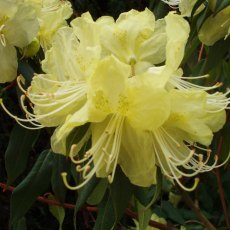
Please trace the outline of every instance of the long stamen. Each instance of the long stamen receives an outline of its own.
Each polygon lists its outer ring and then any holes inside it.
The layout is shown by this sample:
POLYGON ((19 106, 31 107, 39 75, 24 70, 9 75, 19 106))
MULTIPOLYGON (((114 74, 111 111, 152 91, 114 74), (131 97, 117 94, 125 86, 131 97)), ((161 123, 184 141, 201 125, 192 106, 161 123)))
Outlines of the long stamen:
POLYGON ((152 132, 153 140, 153 148, 157 158, 159 164, 164 174, 168 177, 175 180, 183 189, 187 191, 191 191, 195 189, 198 183, 198 178, 194 180, 194 185, 189 188, 183 185, 179 179, 182 176, 188 177, 192 177, 202 172, 206 172, 221 166, 227 162, 230 156, 221 164, 217 166, 218 158, 216 154, 214 157, 214 163, 211 165, 207 165, 210 159, 211 154, 211 150, 200 147, 195 144, 188 144, 193 148, 187 156, 184 156, 189 149, 187 145, 181 143, 181 149, 177 147, 178 141, 174 140, 174 138, 170 138, 171 135, 164 129, 161 128, 152 132), (207 156, 204 161, 204 155, 196 153, 195 148, 202 150, 207 152, 207 156), (183 167, 186 171, 182 170, 183 167))
MULTIPOLYGON (((169 79, 169 83, 173 85, 174 87, 179 89, 182 90, 188 90, 192 88, 197 89, 199 89, 207 91, 221 87, 223 84, 220 82, 218 82, 212 86, 205 86, 207 87, 198 85, 195 84, 184 80, 186 78, 184 77, 181 78, 181 77, 174 76, 169 79)), ((204 76, 200 76, 200 78, 205 77, 206 77, 206 75, 204 76)), ((189 77, 188 78, 189 80, 189 77)))
POLYGON ((66 177, 67 175, 66 173, 62 174, 64 182, 67 188, 74 190, 80 188, 86 184, 89 179, 96 173, 98 169, 102 164, 106 164, 106 168, 105 172, 109 174, 108 177, 109 182, 112 182, 114 177, 118 160, 122 135, 122 130, 123 124, 125 117, 118 115, 113 115, 110 119, 104 131, 94 145, 87 151, 82 159, 78 160, 74 159, 74 154, 76 154, 77 145, 72 145, 69 155, 73 163, 77 164, 76 169, 77 172, 82 172, 82 177, 85 181, 76 186, 70 186, 67 181, 66 177), (109 152, 108 149, 112 144, 112 148, 109 152), (111 175, 109 173, 111 169, 111 175), (97 159, 95 164, 95 159, 97 159), (112 164, 112 169, 110 168, 112 164), (84 163, 84 165, 80 165, 84 163))

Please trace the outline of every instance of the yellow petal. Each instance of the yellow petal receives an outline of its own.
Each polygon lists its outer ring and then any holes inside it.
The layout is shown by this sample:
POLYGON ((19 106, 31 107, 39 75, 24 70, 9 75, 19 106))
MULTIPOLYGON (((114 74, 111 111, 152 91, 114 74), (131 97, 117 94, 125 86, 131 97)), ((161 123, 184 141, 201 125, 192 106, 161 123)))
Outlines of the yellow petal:
POLYGON ((5 24, 4 34, 9 43, 15 46, 22 48, 30 43, 32 40, 36 35, 38 31, 39 24, 34 10, 30 5, 24 4, 23 3, 18 5, 18 7, 17 11, 12 18, 8 20, 5 24))
POLYGON ((8 44, 6 44, 5 48, 0 42, 0 57, 2 57, 0 63, 0 83, 3 83, 12 81, 16 78, 17 74, 17 67, 18 65, 17 60, 17 56, 16 49, 12 46, 8 44))
POLYGON ((171 12, 165 17, 166 23, 167 42, 166 49, 166 66, 173 71, 177 70, 184 56, 184 51, 187 40, 189 35, 190 29, 188 22, 181 16, 174 13, 175 12, 171 12))
POLYGON ((123 129, 123 134, 122 138, 123 138, 121 151, 119 157, 119 164, 125 174, 133 184, 140 186, 147 187, 151 185, 156 183, 156 166, 155 157, 152 146, 151 141, 152 141, 151 137, 149 133, 132 127, 128 122, 126 122, 123 129))
POLYGON ((106 114, 110 113, 116 110, 118 106, 120 98, 124 94, 126 87, 130 71, 130 67, 127 65, 121 62, 113 56, 108 56, 100 61, 93 75, 90 80, 89 98, 92 102, 93 109, 96 117, 96 113, 101 114, 105 113, 106 114))
POLYGON ((145 81, 145 75, 141 75, 137 80, 137 81, 133 83, 129 89, 128 97, 129 99, 129 108, 127 114, 127 118, 132 126, 144 130, 153 130, 161 126, 167 119, 169 115, 170 111, 171 104, 169 95, 164 89, 160 88, 154 87, 154 82, 152 86, 149 81, 145 81))

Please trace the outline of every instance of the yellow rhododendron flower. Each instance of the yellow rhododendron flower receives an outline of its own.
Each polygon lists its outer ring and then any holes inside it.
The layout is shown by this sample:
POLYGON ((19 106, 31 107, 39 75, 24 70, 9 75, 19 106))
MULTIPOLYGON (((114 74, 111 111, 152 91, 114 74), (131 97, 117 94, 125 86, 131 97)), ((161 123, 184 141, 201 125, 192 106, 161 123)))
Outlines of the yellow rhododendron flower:
MULTIPOLYGON (((102 60, 97 67, 90 81, 88 97, 89 104, 85 122, 91 122, 92 134, 92 147, 86 153, 85 157, 78 163, 85 162, 84 167, 79 165, 78 170, 83 171, 86 180, 83 184, 87 181, 95 174, 100 177, 108 177, 111 182, 114 176, 117 164, 119 164, 126 175, 134 185, 149 186, 156 183, 155 174, 156 169, 155 164, 155 157, 152 150, 151 143, 151 135, 145 131, 148 129, 156 129, 163 124, 169 115, 170 107, 170 99, 166 91, 161 88, 154 87, 154 84, 145 84, 145 74, 129 79, 129 65, 124 64, 114 57, 110 56, 102 60), (89 172, 93 160, 94 164, 89 172), (141 162, 139 157, 140 153, 142 157, 141 162)), ((69 133, 74 127, 79 125, 79 116, 74 115, 67 120, 56 132, 56 138, 62 139, 66 132, 69 133)), ((81 187, 82 184, 74 188, 81 187)))
POLYGON ((38 17, 39 23, 39 29, 38 34, 37 36, 43 49, 46 51, 50 48, 52 41, 53 38, 55 34, 58 29, 64 26, 68 26, 66 20, 72 15, 73 11, 70 2, 65 0, 24 0, 24 1, 29 3, 33 6, 36 11, 36 16, 38 17))
POLYGON ((132 74, 144 72, 149 66, 163 62, 165 59, 165 48, 166 38, 165 27, 165 23, 163 19, 155 21, 155 18, 152 12, 146 8, 144 11, 140 12, 133 10, 121 14, 114 24, 105 26, 101 37, 101 43, 105 53, 112 54, 118 58, 125 63, 130 65, 132 69, 132 74))
MULTIPOLYGON (((32 122, 35 120, 45 126, 56 126, 64 122, 67 116, 68 115, 80 109, 84 104, 86 100, 87 82, 87 77, 94 67, 94 64, 97 60, 97 54, 92 50, 84 51, 84 56, 81 56, 81 53, 79 49, 79 41, 73 33, 72 27, 64 27, 58 31, 52 44, 52 48, 46 52, 46 57, 42 64, 44 70, 48 74, 41 74, 34 76, 31 84, 26 93, 30 100, 34 105, 34 111, 35 115, 29 113, 28 116, 32 122), (62 52, 64 48, 65 52, 62 52)), ((28 110, 24 107, 26 112, 28 110)))
POLYGON ((114 24, 114 20, 112 17, 108 16, 103 16, 99 18, 95 21, 93 19, 89 12, 88 12, 81 14, 81 17, 78 17, 71 21, 71 25, 73 28, 75 34, 80 41, 82 47, 100 47, 100 53, 101 51, 101 36, 104 32, 104 27, 106 26, 110 26, 114 24))
POLYGON ((210 46, 214 44, 217 41, 222 38, 227 38, 228 34, 229 36, 230 26, 230 5, 219 12, 215 15, 212 15, 206 19, 200 30, 198 34, 200 41, 206 45, 210 46))
POLYGON ((229 107, 228 93, 208 93, 209 90, 213 90, 219 87, 220 83, 207 87, 200 86, 188 81, 189 77, 184 77, 180 65, 184 55, 184 50, 190 31, 188 22, 180 15, 170 12, 162 21, 155 21, 154 15, 147 9, 141 12, 134 10, 121 14, 116 22, 109 17, 104 17, 94 22, 88 12, 71 23, 73 27, 65 27, 59 30, 54 38, 51 48, 46 52, 42 67, 45 73, 37 75, 33 78, 31 86, 25 91, 18 77, 19 86, 25 94, 21 97, 22 106, 28 119, 22 119, 12 115, 5 107, 2 101, 0 102, 4 110, 20 123, 27 122, 32 123, 37 128, 48 126, 56 127, 51 139, 51 146, 53 151, 60 154, 68 155, 77 166, 76 170, 82 173, 83 181, 75 186, 70 186, 67 181, 67 173, 62 174, 66 186, 71 189, 79 189, 95 175, 99 177, 106 177, 112 182, 118 164, 133 184, 146 187, 156 183, 156 167, 160 167, 164 175, 178 183, 183 188, 189 191, 193 190, 199 182, 196 178, 193 187, 187 187, 180 182, 181 176, 192 177, 201 172, 209 171, 218 166, 216 155, 212 164, 209 160, 211 155, 209 147, 213 137, 213 133, 221 129, 226 119, 225 109, 229 107), (78 143, 72 145, 71 151, 67 145, 68 138, 75 128, 86 124, 90 123, 90 131, 85 134, 78 143), (89 137, 91 131, 92 146, 80 157, 79 152, 83 142, 89 137), (26 105, 26 96, 33 105, 29 109, 26 105), (155 55, 160 55, 155 59, 149 60, 155 55), (165 60, 164 65, 158 64, 165 60), (157 40, 158 34, 162 40, 157 40), (157 27, 162 23, 163 27, 157 27))
POLYGON ((17 56, 15 47, 23 48, 30 43, 36 34, 38 30, 38 22, 35 16, 35 13, 33 9, 30 5, 22 3, 18 3, 13 1, 4 0, 0 0, 0 55, 1 59, 0 64, 0 83, 10 82, 16 78, 17 68, 18 65, 17 60, 17 56))

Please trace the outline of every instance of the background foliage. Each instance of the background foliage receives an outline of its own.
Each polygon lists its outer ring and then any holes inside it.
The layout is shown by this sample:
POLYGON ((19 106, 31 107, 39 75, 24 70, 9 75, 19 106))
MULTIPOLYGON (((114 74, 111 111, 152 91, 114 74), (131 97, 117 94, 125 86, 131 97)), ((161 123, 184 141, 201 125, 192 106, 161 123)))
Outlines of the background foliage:
MULTIPOLYGON (((72 174, 72 182, 77 179, 73 166, 67 158, 52 153, 50 149, 49 138, 52 133, 53 129, 44 129, 40 131, 32 131, 24 129, 18 125, 1 110, 0 115, 0 182, 17 188, 12 192, 0 190, 0 229, 8 229, 10 224, 15 230, 30 229, 57 229, 61 226, 65 229, 73 229, 75 224, 77 229, 112 229, 135 229, 135 217, 139 217, 139 229, 146 229, 149 220, 153 212, 167 221, 167 228, 159 225, 159 229, 183 229, 182 226, 192 230, 204 229, 207 227, 199 214, 202 210, 202 215, 218 229, 228 229, 227 224, 230 214, 230 174, 229 165, 205 174, 200 175, 200 184, 194 192, 188 194, 173 186, 159 175, 158 185, 146 189, 132 185, 120 170, 117 171, 113 184, 109 185, 105 179, 99 179, 95 177, 83 188, 77 192, 67 191, 60 176, 60 172, 66 171, 72 174), (58 200, 60 204, 67 203, 64 207, 51 205, 54 200, 58 200), (75 209, 67 204, 76 204, 75 209), (148 203, 150 208, 146 210, 144 208, 148 203), (37 196, 42 196, 38 202, 37 196), (223 205, 227 209, 223 212, 223 205)), ((211 85, 216 82, 223 82, 222 91, 230 86, 230 59, 229 55, 230 39, 220 40, 210 47, 202 45, 198 38, 197 34, 202 24, 211 13, 208 6, 209 2, 202 0, 198 0, 195 9, 205 2, 207 7, 197 15, 189 19, 191 26, 191 34, 186 49, 182 67, 187 76, 196 76, 209 73, 209 78, 197 80, 206 85, 211 85)), ((132 9, 143 10, 146 6, 153 11, 157 18, 163 17, 171 10, 169 6, 158 0, 110 0, 106 1, 96 0, 76 0, 72 2, 76 17, 89 10, 95 19, 103 15, 110 15, 117 18, 120 13, 132 9)), ((211 148, 223 161, 229 152, 230 123, 229 118, 224 128, 215 135, 211 148)), ((18 101, 20 94, 14 82, 10 84, 2 84, 0 88, 1 96, 14 114, 22 114, 18 101)), ((34 72, 41 72, 39 63, 43 55, 42 51, 34 58, 29 60, 21 59, 18 70, 25 78, 28 85, 31 80, 34 72)), ((219 11, 230 4, 229 0, 217 1, 215 13, 219 11)), ((69 141, 74 143, 77 137, 85 132, 86 126, 77 130, 78 135, 73 135, 69 141)), ((158 222, 162 220, 154 218, 158 222)))

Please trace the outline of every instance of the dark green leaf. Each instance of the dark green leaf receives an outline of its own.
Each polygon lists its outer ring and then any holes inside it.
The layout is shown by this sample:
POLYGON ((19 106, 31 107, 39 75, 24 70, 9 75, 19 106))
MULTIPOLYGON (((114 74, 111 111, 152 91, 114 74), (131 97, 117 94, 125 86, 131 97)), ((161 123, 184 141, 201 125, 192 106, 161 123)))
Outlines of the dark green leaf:
POLYGON ((7 178, 7 183, 8 185, 12 184, 19 175, 24 171, 26 167, 29 154, 32 149, 34 144, 38 138, 39 132, 38 130, 32 130, 26 129, 17 124, 16 124, 12 130, 8 146, 5 155, 5 163, 8 179, 7 178))
POLYGON ((146 230, 148 226, 149 220, 151 219, 152 213, 151 209, 146 209, 143 205, 142 207, 141 203, 137 202, 138 216, 139 226, 139 230, 146 230))
POLYGON ((167 215, 170 219, 180 224, 184 224, 185 220, 184 219, 178 210, 179 209, 174 208, 172 204, 170 202, 166 201, 162 201, 162 208, 163 210, 167 215))
POLYGON ((69 174, 70 165, 69 158, 68 160, 65 156, 57 154, 54 154, 53 165, 52 170, 51 185, 55 196, 59 201, 64 202, 66 193, 66 187, 63 182, 61 175, 62 172, 66 172, 69 174))
POLYGON ((198 32, 205 21, 205 19, 209 17, 211 14, 211 12, 208 6, 206 6, 204 10, 200 13, 197 15, 197 18, 196 25, 198 32))
POLYGON ((230 46, 230 38, 226 39, 228 40, 220 40, 214 44, 214 45, 209 48, 208 57, 205 64, 204 71, 206 73, 207 73, 218 65, 223 58, 225 57, 226 53, 226 52, 230 46))
POLYGON ((98 184, 101 179, 97 177, 94 175, 88 183, 79 191, 77 200, 75 208, 76 213, 81 207, 82 207, 90 195, 98 184))
POLYGON ((49 186, 51 177, 53 160, 53 154, 50 150, 46 150, 41 153, 34 166, 30 172, 27 176, 16 188, 13 192, 11 197, 10 212, 10 223, 13 224, 18 220, 23 217, 28 210, 32 205, 38 196, 45 192, 49 186))
POLYGON ((205 0, 197 0, 196 3, 195 3, 191 13, 191 18, 193 18, 194 14, 199 7, 205 2, 207 1, 205 0))
POLYGON ((116 171, 115 177, 112 184, 109 187, 101 203, 100 203, 98 209, 99 207, 98 215, 95 226, 94 225, 94 230, 109 230, 114 228, 124 213, 124 212, 128 205, 128 203, 133 193, 133 186, 128 179, 124 174, 120 168, 118 167, 116 171))
POLYGON ((110 230, 114 228, 115 227, 116 219, 116 214, 115 208, 113 205, 113 201, 109 190, 108 189, 102 201, 99 205, 98 207, 99 211, 98 214, 94 228, 94 230, 110 230))
POLYGON ((108 180, 104 178, 100 180, 98 184, 93 191, 87 200, 87 204, 88 203, 91 205, 97 205, 103 198, 105 193, 108 186, 108 180))
POLYGON ((220 1, 216 1, 215 14, 216 14, 222 10, 230 5, 230 0, 222 0, 220 1))
POLYGON ((156 179, 157 183, 155 189, 154 194, 151 199, 151 200, 147 206, 146 209, 150 208, 160 197, 162 189, 162 183, 163 179, 161 171, 159 167, 157 167, 157 176, 156 174, 157 178, 156 179))
POLYGON ((168 7, 167 4, 163 3, 165 2, 159 1, 158 2, 158 3, 154 9, 153 12, 157 20, 158 19, 162 18, 167 15, 168 11, 168 7))
POLYGON ((26 219, 27 218, 23 217, 19 220, 13 225, 12 230, 26 230, 27 228, 26 223, 26 219))
POLYGON ((69 153, 72 145, 74 144, 78 144, 78 151, 80 151, 80 150, 89 139, 90 137, 89 127, 89 123, 86 124, 82 126, 78 127, 77 127, 71 131, 71 132, 68 136, 66 141, 66 145, 67 153, 69 153))
POLYGON ((199 187, 198 194, 199 192, 200 201, 201 207, 202 207, 207 211, 212 211, 214 207, 213 205, 213 201, 211 196, 210 195, 212 194, 209 194, 208 189, 202 182, 199 187))
POLYGON ((98 184, 100 180, 100 178, 97 178, 95 174, 86 185, 79 191, 76 204, 75 206, 74 215, 74 225, 76 230, 76 215, 77 213, 84 204, 90 195, 98 184))
MULTIPOLYGON (((52 214, 57 220, 59 223, 59 230, 63 229, 62 228, 62 226, 65 216, 65 209, 63 207, 54 205, 49 205, 49 209, 52 214)), ((51 199, 55 199, 55 197, 51 195, 50 194, 48 198, 51 199)))
POLYGON ((35 72, 31 66, 25 61, 24 60, 20 60, 18 63, 18 71, 21 75, 22 74, 26 81, 26 87, 30 85, 31 82, 35 72))
POLYGON ((152 185, 150 188, 146 188, 137 186, 134 186, 134 195, 141 204, 142 205, 146 207, 146 209, 147 209, 159 199, 161 194, 163 178, 161 172, 159 168, 157 168, 157 183, 156 185, 152 185))

